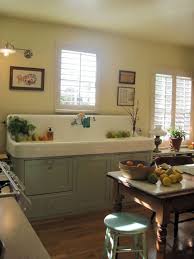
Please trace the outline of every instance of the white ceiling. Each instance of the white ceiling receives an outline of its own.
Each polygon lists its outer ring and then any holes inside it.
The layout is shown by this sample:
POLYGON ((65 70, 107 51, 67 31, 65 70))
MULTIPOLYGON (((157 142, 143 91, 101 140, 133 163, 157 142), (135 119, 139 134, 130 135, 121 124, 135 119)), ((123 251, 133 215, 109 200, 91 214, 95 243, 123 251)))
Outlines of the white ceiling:
POLYGON ((0 14, 17 17, 25 18, 38 21, 43 21, 66 24, 101 30, 116 32, 124 34, 132 38, 137 38, 155 41, 160 41, 170 43, 190 46, 194 47, 194 0, 0 0, 0 14))

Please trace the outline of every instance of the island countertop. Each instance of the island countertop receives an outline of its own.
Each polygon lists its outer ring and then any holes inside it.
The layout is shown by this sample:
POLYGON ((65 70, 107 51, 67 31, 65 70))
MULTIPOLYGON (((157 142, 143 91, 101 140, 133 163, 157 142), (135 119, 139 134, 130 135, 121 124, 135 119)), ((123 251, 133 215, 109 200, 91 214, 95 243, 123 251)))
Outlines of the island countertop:
POLYGON ((184 179, 179 183, 173 184, 169 187, 161 185, 161 181, 159 181, 155 184, 152 184, 146 181, 136 180, 132 180, 128 179, 123 176, 122 171, 117 171, 113 172, 110 172, 106 175, 121 182, 125 185, 136 189, 151 195, 163 198, 169 197, 177 195, 182 195, 186 193, 194 193, 194 182, 189 179, 185 178, 185 176, 183 173, 183 177, 184 179))
POLYGON ((3 243, 5 248, 4 255, 3 259, 49 259, 51 258, 42 244, 26 217, 23 213, 17 202, 14 198, 10 197, 8 198, 1 198, 0 201, 0 239, 3 243))

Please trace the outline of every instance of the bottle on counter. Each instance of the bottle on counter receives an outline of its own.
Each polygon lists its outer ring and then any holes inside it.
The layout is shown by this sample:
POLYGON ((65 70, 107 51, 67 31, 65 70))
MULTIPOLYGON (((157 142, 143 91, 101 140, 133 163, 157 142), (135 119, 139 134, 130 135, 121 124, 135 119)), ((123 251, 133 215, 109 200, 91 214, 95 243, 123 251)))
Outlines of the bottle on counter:
POLYGON ((47 132, 47 136, 48 140, 53 140, 54 136, 54 133, 51 127, 49 127, 47 132))

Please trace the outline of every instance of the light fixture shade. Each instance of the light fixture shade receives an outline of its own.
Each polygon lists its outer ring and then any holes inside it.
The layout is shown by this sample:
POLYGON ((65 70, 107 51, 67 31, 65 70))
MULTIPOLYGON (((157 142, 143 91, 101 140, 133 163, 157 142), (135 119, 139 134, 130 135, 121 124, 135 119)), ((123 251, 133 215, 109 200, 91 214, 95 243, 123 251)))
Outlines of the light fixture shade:
POLYGON ((16 50, 8 48, 2 48, 0 49, 0 53, 1 53, 5 56, 10 56, 8 55, 13 54, 17 51, 16 50))
POLYGON ((163 130, 161 125, 156 125, 155 127, 150 133, 155 136, 164 136, 168 133, 167 132, 163 130))
POLYGON ((7 41, 4 47, 0 49, 0 53, 1 53, 5 56, 9 56, 11 54, 15 53, 17 51, 23 51, 24 53, 24 57, 29 59, 30 58, 33 56, 32 50, 30 49, 18 48, 14 47, 14 45, 8 42, 7 41))

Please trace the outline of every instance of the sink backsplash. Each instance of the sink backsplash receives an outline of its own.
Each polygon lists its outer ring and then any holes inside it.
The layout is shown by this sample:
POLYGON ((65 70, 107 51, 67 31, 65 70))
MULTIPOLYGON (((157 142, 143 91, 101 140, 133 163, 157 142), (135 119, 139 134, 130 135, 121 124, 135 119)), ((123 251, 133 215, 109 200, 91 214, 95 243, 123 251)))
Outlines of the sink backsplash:
POLYGON ((54 141, 65 141, 69 142, 80 141, 95 141, 106 139, 106 133, 109 131, 131 131, 131 127, 129 117, 124 115, 89 115, 91 123, 90 124, 90 128, 85 128, 81 125, 72 125, 72 121, 74 121, 76 115, 45 115, 23 114, 12 114, 8 116, 18 116, 26 119, 30 122, 34 124, 38 133, 43 134, 47 131, 50 126, 54 133, 54 141))

